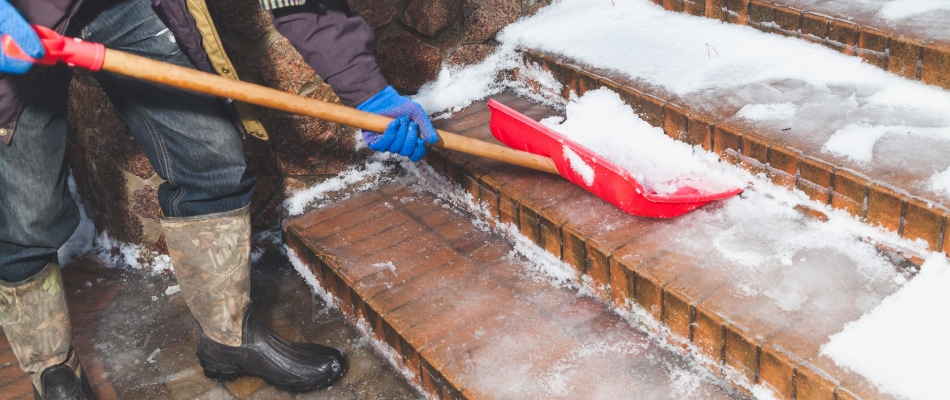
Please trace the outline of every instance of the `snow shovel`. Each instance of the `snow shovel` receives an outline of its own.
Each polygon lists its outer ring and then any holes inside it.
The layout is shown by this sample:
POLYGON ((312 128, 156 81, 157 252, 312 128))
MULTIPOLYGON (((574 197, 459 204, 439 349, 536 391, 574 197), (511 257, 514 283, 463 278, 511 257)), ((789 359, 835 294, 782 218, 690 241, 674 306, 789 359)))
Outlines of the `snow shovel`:
MULTIPOLYGON (((563 176, 630 214, 649 217, 668 218, 680 215, 713 201, 731 196, 742 190, 737 189, 722 193, 705 193, 695 190, 664 196, 645 194, 642 187, 629 173, 530 119, 494 101, 492 111, 491 128, 495 137, 515 149, 439 130, 437 146, 563 176), (594 169, 596 179, 589 185, 565 157, 563 147, 568 147, 594 169)), ((303 97, 278 90, 174 65, 106 48, 102 44, 65 37, 50 29, 33 25, 47 52, 41 60, 34 60, 27 56, 7 34, 2 37, 2 50, 6 55, 46 65, 63 62, 72 67, 80 67, 95 71, 104 70, 119 74, 188 90, 344 124, 379 133, 385 130, 391 119, 340 105, 303 97)))

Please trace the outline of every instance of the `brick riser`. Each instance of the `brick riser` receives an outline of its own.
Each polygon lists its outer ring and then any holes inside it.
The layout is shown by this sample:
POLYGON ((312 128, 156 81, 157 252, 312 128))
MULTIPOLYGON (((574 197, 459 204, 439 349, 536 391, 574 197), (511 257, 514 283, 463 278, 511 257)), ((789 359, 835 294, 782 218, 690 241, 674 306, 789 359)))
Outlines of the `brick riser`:
POLYGON ((605 87, 617 92, 638 115, 652 125, 663 129, 669 137, 709 150, 753 173, 765 173, 777 185, 801 190, 814 200, 844 210, 871 225, 877 225, 894 232, 909 240, 923 239, 928 243, 929 249, 950 255, 950 235, 945 235, 950 210, 938 201, 913 195, 907 190, 883 183, 847 168, 822 159, 821 155, 809 154, 759 133, 748 127, 735 124, 709 112, 690 109, 679 104, 680 100, 661 94, 642 83, 624 81, 597 70, 589 69, 535 50, 523 51, 525 62, 535 64, 552 73, 563 86, 561 96, 567 99, 570 92, 580 95, 590 90, 605 87))
POLYGON ((925 38, 914 38, 895 32, 860 25, 852 21, 826 16, 819 12, 798 9, 794 7, 762 0, 650 0, 668 11, 682 12, 697 16, 702 16, 733 24, 748 25, 764 32, 799 38, 823 45, 845 54, 862 58, 865 62, 906 78, 941 87, 950 90, 950 43, 933 42, 925 38))
MULTIPOLYGON (((664 247, 662 243, 639 243, 639 237, 670 222, 632 217, 560 178, 434 147, 427 157, 428 163, 437 171, 459 184, 489 211, 493 219, 513 226, 534 243, 575 268, 578 279, 587 280, 598 297, 620 309, 627 309, 629 303, 636 304, 669 329, 671 344, 687 344, 706 360, 712 360, 711 370, 716 373, 738 372, 737 387, 741 389, 743 380, 770 388, 779 398, 818 399, 888 398, 872 388, 864 378, 841 368, 818 354, 819 341, 828 336, 799 338, 802 329, 807 330, 808 316, 797 316, 785 327, 765 327, 741 311, 723 309, 713 297, 722 286, 721 277, 705 276, 710 270, 700 270, 694 267, 705 262, 664 247), (603 221, 614 221, 610 227, 604 227, 603 221)), ((670 122, 667 129, 678 137, 689 136, 706 146, 727 143, 726 129, 691 119, 687 113, 674 112, 661 100, 629 87, 622 87, 623 93, 647 119, 670 122)), ((487 109, 483 103, 477 103, 468 109, 458 112, 448 121, 439 121, 436 127, 492 141, 487 126, 487 109)), ((501 95, 499 100, 535 119, 550 115, 551 111, 513 96, 501 95)), ((581 92, 594 86, 589 74, 577 73, 570 89, 581 92)), ((778 182, 801 185, 800 174, 772 173, 778 182)), ((528 58, 537 60, 553 71, 570 67, 530 53, 528 58)), ((741 153, 728 146, 716 147, 723 154, 735 156, 741 153)), ((785 154, 777 144, 769 154, 785 154)), ((829 165, 827 171, 829 178, 835 171, 829 165)), ((796 166, 802 156, 793 157, 796 166)), ((822 196, 832 197, 825 188, 822 196)), ((743 136, 735 136, 737 145, 743 136)))

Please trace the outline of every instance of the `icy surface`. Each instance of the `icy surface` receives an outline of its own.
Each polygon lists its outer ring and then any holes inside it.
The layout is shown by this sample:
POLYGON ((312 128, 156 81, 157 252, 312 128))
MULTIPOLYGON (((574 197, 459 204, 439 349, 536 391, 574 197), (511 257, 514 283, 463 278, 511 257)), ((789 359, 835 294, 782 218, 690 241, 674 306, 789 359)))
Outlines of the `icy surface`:
MULTIPOLYGON (((602 156, 614 164, 628 171, 647 191, 663 195, 673 193, 683 186, 689 186, 709 192, 718 192, 729 188, 741 186, 741 181, 714 169, 719 165, 708 158, 694 156, 692 146, 672 139, 660 129, 652 126, 638 117, 622 100, 618 94, 606 88, 601 88, 587 93, 566 105, 566 121, 555 117, 544 119, 541 123, 564 135, 568 138, 602 156)), ((584 164, 578 156, 577 163, 584 164)), ((594 170, 590 170, 591 182, 594 170)), ((588 177, 582 173, 586 182, 588 177)), ((571 166, 576 164, 572 159, 571 166)))
POLYGON ((933 39, 945 41, 950 40, 950 29, 946 23, 950 18, 950 1, 944 0, 862 0, 858 1, 838 0, 784 0, 785 4, 796 8, 813 11, 881 29, 896 31, 904 35, 920 39, 933 39))
POLYGON ((822 353, 832 358, 838 363, 870 378, 884 390, 898 396, 911 399, 944 399, 950 391, 950 369, 947 362, 950 357, 950 343, 947 339, 947 333, 950 329, 950 321, 938 310, 950 302, 950 266, 944 258, 933 258, 923 265, 920 274, 894 295, 888 298, 878 307, 834 336, 822 349, 822 353))
MULTIPOLYGON (((444 70, 438 80, 426 86, 416 98, 431 112, 451 110, 509 87, 526 89, 519 79, 494 80, 501 72, 518 64, 512 52, 519 47, 543 50, 626 75, 679 97, 688 105, 750 121, 806 153, 823 153, 823 157, 881 180, 950 203, 950 196, 941 191, 934 191, 929 183, 933 174, 950 168, 950 158, 942 156, 950 150, 950 93, 934 87, 907 80, 818 44, 761 32, 750 27, 727 24, 705 18, 668 12, 646 0, 606 1, 562 0, 531 17, 508 26, 500 35, 501 49, 478 67, 462 70, 444 70), (842 136, 850 138, 865 132, 860 146, 840 146, 842 136), (915 154, 913 163, 907 160, 906 154, 915 154), (904 174, 894 177, 893 170, 902 170, 904 174)), ((549 81, 534 82, 543 93, 551 93, 553 84, 549 81)), ((946 31, 949 25, 942 21, 931 25, 946 31)), ((538 96, 552 102, 551 96, 538 96)))

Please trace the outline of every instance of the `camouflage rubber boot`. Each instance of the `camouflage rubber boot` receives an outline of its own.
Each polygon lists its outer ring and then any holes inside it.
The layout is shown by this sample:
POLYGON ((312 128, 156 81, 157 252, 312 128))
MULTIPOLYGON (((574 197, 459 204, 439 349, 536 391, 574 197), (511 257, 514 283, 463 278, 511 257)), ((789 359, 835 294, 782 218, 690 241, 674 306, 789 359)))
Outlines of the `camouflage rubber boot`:
POLYGON ((0 322, 22 369, 29 374, 34 386, 34 394, 37 399, 93 399, 92 393, 87 379, 71 346, 71 329, 60 270, 58 264, 50 263, 34 276, 24 281, 15 283, 0 281, 0 322))
POLYGON ((251 306, 249 295, 250 281, 250 228, 249 207, 233 211, 197 217, 173 218, 163 217, 161 221, 173 266, 183 295, 199 325, 197 355, 206 375, 215 379, 232 380, 241 374, 255 375, 280 389, 298 392, 330 386, 343 376, 346 369, 345 358, 338 350, 317 344, 293 342, 282 339, 264 326, 251 306))

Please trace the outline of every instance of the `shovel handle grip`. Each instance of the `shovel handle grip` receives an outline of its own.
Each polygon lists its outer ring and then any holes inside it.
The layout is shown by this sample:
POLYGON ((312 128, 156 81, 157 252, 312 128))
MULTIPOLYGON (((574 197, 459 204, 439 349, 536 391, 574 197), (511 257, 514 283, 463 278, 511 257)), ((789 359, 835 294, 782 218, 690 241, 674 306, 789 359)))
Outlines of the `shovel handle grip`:
MULTIPOLYGON (((383 132, 393 119, 340 105, 304 97, 278 90, 165 63, 111 49, 106 48, 102 70, 197 92, 240 101, 261 106, 335 122, 374 132, 383 132)), ((439 140, 435 145, 448 149, 504 162, 554 174, 559 174, 553 161, 549 158, 437 129, 439 140)))

